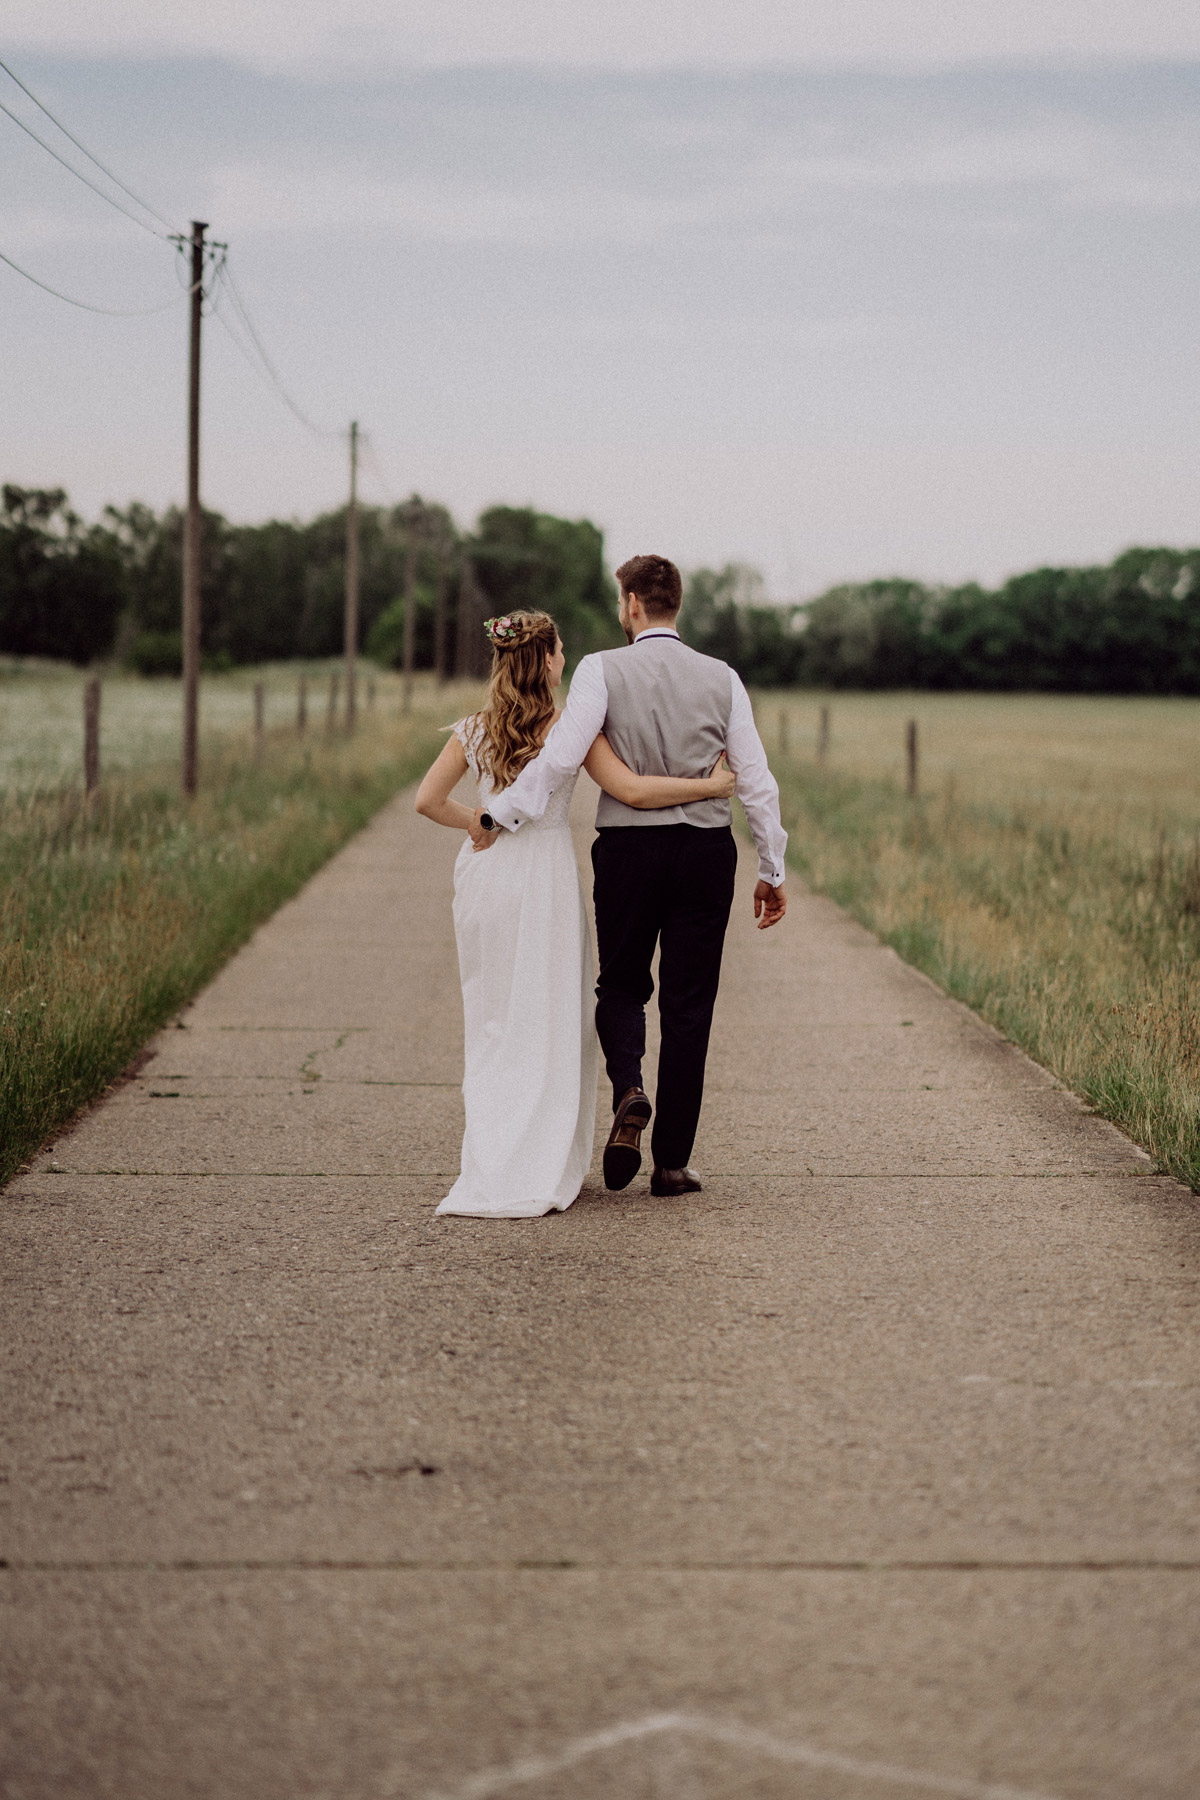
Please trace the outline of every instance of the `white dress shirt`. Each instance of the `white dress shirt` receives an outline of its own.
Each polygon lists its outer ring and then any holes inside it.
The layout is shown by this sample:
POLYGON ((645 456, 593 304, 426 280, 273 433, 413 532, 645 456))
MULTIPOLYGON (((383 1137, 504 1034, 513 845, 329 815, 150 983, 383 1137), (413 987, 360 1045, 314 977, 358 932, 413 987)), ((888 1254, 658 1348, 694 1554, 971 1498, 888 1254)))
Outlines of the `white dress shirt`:
MULTIPOLYGON (((515 831, 525 821, 541 818, 556 787, 579 770, 597 736, 602 732, 608 710, 608 696, 601 654, 584 656, 574 674, 563 714, 551 729, 538 756, 526 764, 513 785, 489 799, 487 810, 502 828, 515 831)), ((755 725, 751 703, 741 679, 731 667, 731 703, 726 754, 758 853, 760 878, 777 888, 785 882, 787 836, 780 819, 778 789, 755 725)), ((680 636, 673 628, 653 627, 638 633, 633 645, 652 636, 680 636)))

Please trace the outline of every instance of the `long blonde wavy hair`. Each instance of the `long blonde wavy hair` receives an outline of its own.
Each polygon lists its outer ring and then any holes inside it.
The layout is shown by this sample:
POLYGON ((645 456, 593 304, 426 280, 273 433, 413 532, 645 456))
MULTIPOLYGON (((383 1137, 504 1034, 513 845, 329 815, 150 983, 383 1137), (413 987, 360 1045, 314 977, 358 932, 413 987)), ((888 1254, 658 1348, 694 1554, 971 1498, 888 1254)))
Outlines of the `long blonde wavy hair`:
POLYGON ((546 659, 555 652, 560 637, 554 620, 542 610, 519 610, 487 623, 494 651, 487 701, 478 716, 480 728, 476 758, 497 792, 507 788, 537 754, 554 715, 555 705, 546 659))

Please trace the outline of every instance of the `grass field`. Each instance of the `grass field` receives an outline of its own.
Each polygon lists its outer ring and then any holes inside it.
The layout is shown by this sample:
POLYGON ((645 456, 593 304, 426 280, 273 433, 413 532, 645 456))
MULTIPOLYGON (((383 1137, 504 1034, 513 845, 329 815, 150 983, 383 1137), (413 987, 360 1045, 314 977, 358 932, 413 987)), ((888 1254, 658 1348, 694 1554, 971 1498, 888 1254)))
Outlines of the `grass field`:
POLYGON ((816 888, 831 895, 905 957, 986 1017, 1152 1153, 1159 1166, 1200 1187, 1200 701, 1001 695, 759 695, 756 715, 780 783, 794 866, 816 888), (904 730, 909 717, 917 719, 921 785, 915 801, 904 793, 904 730), (830 747, 823 765, 815 759, 822 704, 830 708, 830 747))
POLYGON ((298 738, 295 717, 296 673, 291 667, 211 678, 203 682, 201 792, 188 804, 179 793, 177 753, 180 711, 178 682, 117 679, 104 683, 101 791, 88 802, 80 791, 82 676, 25 666, 0 677, 0 745, 4 782, 0 804, 0 1180, 6 1178, 59 1126, 108 1085, 150 1036, 217 970, 228 955, 400 787, 419 773, 444 741, 439 728, 477 703, 478 689, 435 689, 429 680, 418 681, 412 712, 402 713, 398 678, 373 674, 377 698, 352 737, 325 728, 324 697, 318 689, 305 739, 298 738), (269 728, 261 764, 254 758, 252 692, 255 677, 267 681, 269 728))
MULTIPOLYGON (((33 659, 0 658, 0 794, 57 791, 80 780, 83 750, 83 692, 86 676, 68 665, 33 659)), ((103 676, 100 740, 102 770, 109 776, 126 776, 153 768, 162 773, 179 755, 182 698, 179 680, 141 678, 119 671, 103 676)), ((309 726, 321 727, 325 721, 330 675, 340 673, 339 663, 265 665, 202 679, 201 753, 247 740, 253 724, 253 686, 261 679, 265 689, 265 720, 268 731, 284 732, 296 722, 299 673, 307 677, 309 726)), ((373 681, 382 712, 395 710, 399 703, 399 680, 367 667, 361 681, 373 681)))

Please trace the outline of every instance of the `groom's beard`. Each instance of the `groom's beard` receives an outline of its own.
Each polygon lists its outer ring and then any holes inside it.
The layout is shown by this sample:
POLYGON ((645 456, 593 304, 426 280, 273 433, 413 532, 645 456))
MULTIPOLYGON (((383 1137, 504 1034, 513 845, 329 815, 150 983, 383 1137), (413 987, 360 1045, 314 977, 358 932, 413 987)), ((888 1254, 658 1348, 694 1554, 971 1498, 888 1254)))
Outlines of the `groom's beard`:
POLYGON ((631 623, 622 622, 622 628, 626 637, 627 642, 630 646, 635 640, 635 635, 631 623))

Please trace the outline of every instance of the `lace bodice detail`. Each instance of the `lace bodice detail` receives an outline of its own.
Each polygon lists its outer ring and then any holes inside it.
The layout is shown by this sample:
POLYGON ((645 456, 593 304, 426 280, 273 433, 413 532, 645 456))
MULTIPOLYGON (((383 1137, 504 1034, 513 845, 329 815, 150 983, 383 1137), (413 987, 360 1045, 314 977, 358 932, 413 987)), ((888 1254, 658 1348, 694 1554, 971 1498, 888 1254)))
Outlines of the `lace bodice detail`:
MULTIPOLYGON (((480 768, 477 751, 482 729, 477 716, 472 716, 459 720, 452 728, 463 747, 471 775, 476 782, 479 804, 485 808, 494 791, 490 778, 480 768)), ((541 820, 531 820, 521 827, 520 836, 530 831, 567 826, 570 808, 578 773, 556 788, 541 820)))

